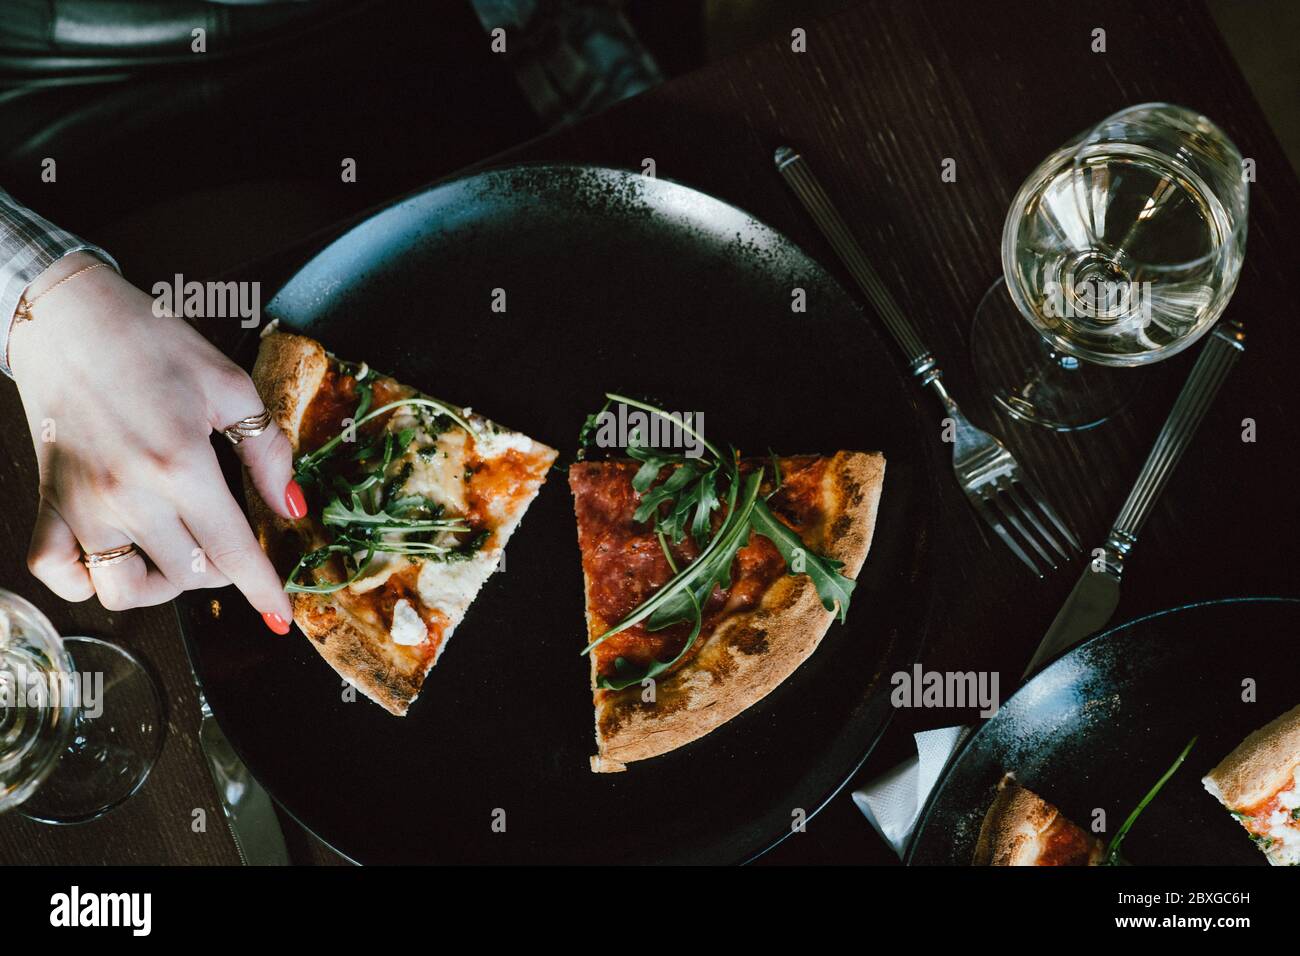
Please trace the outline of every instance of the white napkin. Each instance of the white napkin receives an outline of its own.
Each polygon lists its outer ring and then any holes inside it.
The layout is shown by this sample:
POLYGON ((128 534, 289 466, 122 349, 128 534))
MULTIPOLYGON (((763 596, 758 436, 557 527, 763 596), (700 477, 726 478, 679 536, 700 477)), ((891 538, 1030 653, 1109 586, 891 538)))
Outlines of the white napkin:
POLYGON ((968 726, 955 726, 920 732, 914 735, 918 753, 852 794, 855 803, 884 840, 902 857, 920 814, 948 759, 973 728, 968 726))

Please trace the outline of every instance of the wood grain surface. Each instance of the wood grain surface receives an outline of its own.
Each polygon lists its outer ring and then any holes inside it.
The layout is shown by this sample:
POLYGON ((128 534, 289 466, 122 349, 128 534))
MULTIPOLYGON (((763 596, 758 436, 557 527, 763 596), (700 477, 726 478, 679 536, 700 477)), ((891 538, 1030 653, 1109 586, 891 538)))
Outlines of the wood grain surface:
MULTIPOLYGON (((1001 225, 1013 192, 1042 157, 1092 122, 1127 104, 1164 99, 1198 109, 1217 121, 1256 165, 1245 267, 1228 314, 1247 325, 1247 349, 1157 506, 1126 569, 1123 598, 1114 622, 1187 601, 1235 595, 1299 593, 1292 554, 1298 514, 1294 485, 1300 427, 1293 407, 1297 355, 1291 287, 1299 273, 1300 186, 1207 14, 1198 3, 866 2, 822 22, 788 21, 807 30, 807 53, 794 53, 785 34, 490 161, 573 161, 639 169, 651 158, 657 174, 720 196, 786 232, 853 286, 773 169, 772 149, 786 143, 805 153, 875 265, 939 357, 949 386, 972 418, 1003 436, 1088 547, 1101 544, 1198 350, 1153 368, 1141 398, 1120 417, 1092 431, 1065 437, 1009 421, 981 402, 970 368, 967 341, 973 309, 998 272, 1001 225), (1091 52, 1092 30, 1107 30, 1107 53, 1091 52), (956 159, 957 182, 940 179, 943 159, 956 159), (1258 441, 1242 442, 1242 422, 1255 420, 1258 441)), ((0 584, 36 601, 63 633, 87 633, 122 642, 152 661, 166 689, 170 732, 161 762, 141 794, 103 820, 75 828, 40 827, 12 814, 0 821, 0 862, 237 864, 197 742, 198 703, 171 607, 110 614, 94 603, 64 604, 29 577, 22 560, 35 512, 36 471, 17 392, 0 386, 0 533, 0 584), (192 811, 207 809, 207 833, 192 832, 192 811)), ((1082 568, 1079 563, 1039 583, 981 526, 954 482, 941 480, 933 555, 941 582, 932 606, 915 608, 917 625, 930 628, 923 664, 929 669, 999 671, 1007 694, 1082 568)), ((889 862, 890 854, 858 814, 845 791, 801 833, 768 855, 771 862, 889 862)), ((967 717, 941 711, 903 711, 858 779, 864 780, 904 752, 910 731, 967 717)), ((319 235, 239 272, 270 287, 320 242, 319 235)), ((338 859, 291 824, 285 827, 296 861, 321 863, 338 859)), ((933 467, 947 470, 937 402, 918 389, 914 398, 934 421, 933 467)))

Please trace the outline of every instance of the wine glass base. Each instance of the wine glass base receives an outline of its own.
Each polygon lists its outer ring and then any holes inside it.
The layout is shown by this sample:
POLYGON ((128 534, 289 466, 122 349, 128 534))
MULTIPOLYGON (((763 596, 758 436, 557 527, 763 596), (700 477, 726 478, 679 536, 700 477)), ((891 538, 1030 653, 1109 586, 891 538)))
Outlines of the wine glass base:
POLYGON ((74 636, 62 639, 79 683, 78 713, 70 742, 39 789, 16 809, 18 813, 42 823, 71 824, 97 819, 125 801, 144 785, 162 749, 166 724, 162 696, 154 679, 142 662, 127 650, 95 638, 74 636))
POLYGON ((981 388, 1013 418, 1062 432, 1084 430, 1101 424, 1125 407, 1141 389, 1144 380, 1139 370, 1098 365, 1055 350, 1029 323, 1014 304, 1003 279, 999 278, 984 296, 976 312, 971 341, 973 363, 981 388))

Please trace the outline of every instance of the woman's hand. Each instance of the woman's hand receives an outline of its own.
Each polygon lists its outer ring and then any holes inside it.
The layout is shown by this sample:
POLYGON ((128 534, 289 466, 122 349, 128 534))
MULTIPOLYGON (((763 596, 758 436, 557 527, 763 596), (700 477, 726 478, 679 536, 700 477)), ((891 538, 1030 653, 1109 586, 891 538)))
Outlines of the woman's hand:
MULTIPOLYGON (((292 609, 282 584, 227 487, 208 436, 264 409, 250 378, 180 318, 155 316, 151 297, 127 283, 111 268, 98 268, 75 277, 32 305, 32 320, 14 325, 8 352, 33 437, 40 473, 40 505, 28 559, 32 573, 64 600, 81 601, 96 593, 106 609, 117 610, 166 602, 185 590, 235 584, 275 631, 287 633, 292 609), (81 563, 82 554, 107 550, 133 542, 147 555, 90 571, 81 563)), ((262 498, 280 515, 293 518, 305 513, 304 498, 292 476, 291 448, 274 423, 266 431, 235 446, 262 498)), ((59 260, 28 289, 28 302, 65 276, 100 260, 78 253, 59 260)))

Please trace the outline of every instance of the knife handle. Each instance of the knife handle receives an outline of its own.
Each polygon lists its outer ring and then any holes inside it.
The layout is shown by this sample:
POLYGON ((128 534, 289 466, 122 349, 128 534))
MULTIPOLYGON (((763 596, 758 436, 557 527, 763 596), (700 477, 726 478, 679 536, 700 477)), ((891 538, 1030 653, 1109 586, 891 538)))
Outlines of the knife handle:
POLYGON ((905 315, 877 273, 802 155, 783 145, 775 151, 776 166, 873 306, 904 355, 911 370, 926 386, 941 375, 934 356, 922 340, 914 325, 905 315))
POLYGON ((1244 351, 1244 330, 1240 322, 1225 320, 1211 334, 1180 393, 1106 541, 1107 561, 1114 559, 1116 576, 1122 569, 1122 563, 1135 542, 1155 503, 1190 442, 1227 375, 1244 351))

